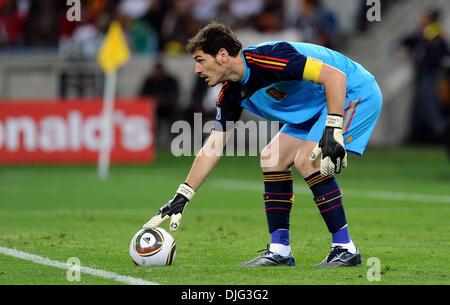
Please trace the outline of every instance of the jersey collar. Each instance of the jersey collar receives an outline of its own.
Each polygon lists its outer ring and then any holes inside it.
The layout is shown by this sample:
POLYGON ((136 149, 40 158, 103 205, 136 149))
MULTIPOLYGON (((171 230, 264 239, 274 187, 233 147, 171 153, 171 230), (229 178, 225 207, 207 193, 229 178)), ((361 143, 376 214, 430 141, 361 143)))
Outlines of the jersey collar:
POLYGON ((250 76, 250 69, 247 65, 247 63, 245 59, 245 56, 243 50, 242 48, 241 53, 243 60, 245 68, 245 72, 244 76, 240 81, 240 83, 245 84, 246 84, 250 76))

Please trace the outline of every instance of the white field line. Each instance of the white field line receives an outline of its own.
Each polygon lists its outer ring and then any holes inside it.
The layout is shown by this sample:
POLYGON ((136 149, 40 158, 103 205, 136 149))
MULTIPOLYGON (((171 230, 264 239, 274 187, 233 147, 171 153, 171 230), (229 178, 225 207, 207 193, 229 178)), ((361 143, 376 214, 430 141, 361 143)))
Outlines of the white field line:
MULTIPOLYGON (((450 203, 450 195, 440 195, 417 193, 410 193, 375 190, 368 191, 364 190, 348 189, 346 188, 341 191, 346 196, 362 198, 407 201, 427 202, 446 203, 450 203)), ((228 179, 215 179, 211 181, 212 186, 218 188, 253 191, 257 191, 264 192, 264 186, 262 182, 244 180, 228 179)), ((294 192, 298 194, 303 194, 312 195, 311 191, 305 186, 300 186, 296 185, 294 188, 294 192)))
MULTIPOLYGON (((39 264, 51 266, 62 269, 68 269, 73 268, 73 265, 32 254, 14 249, 0 247, 0 254, 6 255, 33 262, 39 264)), ((132 285, 158 285, 158 283, 151 282, 143 280, 143 279, 120 275, 115 273, 103 270, 80 266, 79 272, 95 276, 113 280, 119 282, 132 285)))

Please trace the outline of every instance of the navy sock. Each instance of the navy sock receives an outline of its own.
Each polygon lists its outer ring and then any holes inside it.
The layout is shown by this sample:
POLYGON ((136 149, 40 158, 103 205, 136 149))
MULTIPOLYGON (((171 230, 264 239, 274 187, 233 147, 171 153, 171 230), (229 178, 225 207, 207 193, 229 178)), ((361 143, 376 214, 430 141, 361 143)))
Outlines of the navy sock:
POLYGON ((314 195, 314 200, 325 222, 330 233, 336 233, 347 224, 347 222, 343 206, 342 195, 340 188, 334 176, 329 175, 325 176, 321 176, 319 171, 304 179, 314 195))
POLYGON ((280 171, 278 172, 264 172, 264 180, 265 192, 263 197, 264 199, 269 233, 271 233, 272 243, 279 243, 289 245, 289 239, 290 213, 292 205, 294 201, 292 171, 280 171), (279 229, 286 229, 284 230, 277 230, 279 229))

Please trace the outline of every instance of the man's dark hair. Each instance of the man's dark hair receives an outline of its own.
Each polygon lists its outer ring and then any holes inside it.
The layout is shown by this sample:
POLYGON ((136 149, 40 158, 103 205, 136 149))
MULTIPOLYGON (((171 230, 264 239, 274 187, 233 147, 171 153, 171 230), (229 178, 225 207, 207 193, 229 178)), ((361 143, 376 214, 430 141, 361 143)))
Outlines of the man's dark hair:
POLYGON ((219 50, 222 48, 226 49, 230 56, 236 57, 242 48, 241 42, 239 41, 234 33, 229 26, 216 22, 212 22, 204 27, 193 37, 189 40, 186 46, 186 50, 191 53, 197 50, 201 50, 205 53, 214 56, 216 56, 219 50))

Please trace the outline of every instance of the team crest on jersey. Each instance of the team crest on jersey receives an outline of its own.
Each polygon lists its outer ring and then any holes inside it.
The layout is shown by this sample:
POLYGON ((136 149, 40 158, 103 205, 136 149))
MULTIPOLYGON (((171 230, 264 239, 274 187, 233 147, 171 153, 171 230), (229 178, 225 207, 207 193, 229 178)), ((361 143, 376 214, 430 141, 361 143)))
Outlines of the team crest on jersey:
POLYGON ((275 99, 279 101, 286 97, 287 93, 280 90, 274 87, 270 87, 265 91, 275 99))

